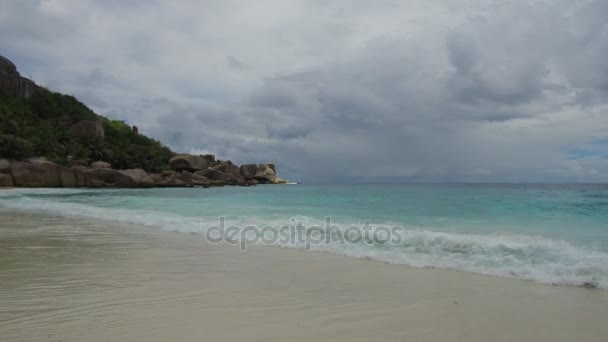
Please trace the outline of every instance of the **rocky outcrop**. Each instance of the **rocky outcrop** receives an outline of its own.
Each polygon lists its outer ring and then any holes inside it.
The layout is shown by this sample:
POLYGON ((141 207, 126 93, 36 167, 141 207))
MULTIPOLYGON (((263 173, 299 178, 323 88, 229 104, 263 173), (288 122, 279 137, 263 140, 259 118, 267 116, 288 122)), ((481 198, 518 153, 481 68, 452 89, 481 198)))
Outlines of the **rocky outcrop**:
POLYGON ((10 162, 8 160, 4 159, 0 159, 0 173, 3 173, 7 171, 10 166, 10 162))
POLYGON ((236 174, 240 174, 240 168, 232 163, 231 161, 225 161, 218 164, 218 165, 214 167, 217 170, 219 170, 225 173, 236 174))
POLYGON ((191 179, 191 183, 196 186, 209 187, 214 185, 212 181, 207 178, 203 176, 197 175, 192 175, 191 179))
POLYGON ((185 171, 194 172, 200 170, 207 169, 209 165, 208 164, 206 159, 202 156, 198 156, 187 154, 182 154, 174 157, 169 160, 169 166, 175 171, 185 171))
POLYGON ((2 173, 0 173, 0 187, 13 187, 14 185, 12 179, 12 178, 10 175, 2 173))
POLYGON ((121 139, 119 146, 110 147, 114 145, 109 132, 104 132, 103 117, 95 115, 90 109, 73 98, 51 93, 40 87, 30 80, 21 76, 14 64, 0 55, 0 94, 10 96, 24 112, 31 110, 34 115, 21 125, 18 115, 9 112, 7 129, 1 130, 6 137, 4 153, 0 157, 23 158, 30 155, 32 151, 40 151, 41 139, 54 139, 45 142, 53 149, 52 159, 65 160, 67 167, 40 158, 16 161, 0 159, 0 186, 45 187, 141 187, 164 186, 197 186, 206 187, 230 185, 247 185, 282 183, 282 179, 276 177, 275 164, 245 165, 240 167, 229 161, 218 160, 214 154, 199 155, 175 154, 157 142, 138 137, 139 131, 136 126, 128 126, 129 139, 121 139), (43 135, 29 134, 31 125, 32 132, 42 132, 49 126, 57 127, 57 134, 43 135), (100 156, 128 168, 127 170, 116 170, 107 162, 94 160, 100 156), (39 92, 45 96, 38 101, 20 101, 29 98, 39 92), (173 170, 150 174, 138 167, 143 167, 149 170, 164 170, 168 166, 173 170), (37 119, 43 121, 46 125, 38 125, 37 119), (104 145, 95 143, 105 138, 104 145), (31 135, 31 141, 22 136, 31 135), (122 154, 134 154, 126 158, 122 154), (86 156, 97 156, 87 160, 86 156), (167 161, 169 154, 174 157, 167 161), (15 137, 12 132, 20 132, 15 137), (134 137, 143 139, 130 139, 134 137))
POLYGON ((180 173, 175 172, 171 171, 165 171, 158 175, 160 179, 156 181, 156 186, 161 187, 190 187, 194 186, 205 187, 210 187, 214 185, 212 181, 205 177, 198 174, 194 174, 188 171, 184 171, 180 173))
POLYGON ((275 181, 276 175, 274 169, 273 170, 274 165, 270 164, 272 165, 272 167, 268 164, 260 164, 257 166, 257 170, 254 178, 260 182, 260 183, 267 184, 271 184, 275 181))
POLYGON ((248 185, 245 179, 238 173, 229 173, 223 172, 214 168, 209 168, 204 170, 200 170, 195 173, 195 175, 199 175, 207 178, 213 182, 215 182, 211 184, 216 185, 220 184, 229 185, 239 185, 243 186, 248 185))
POLYGON ((19 74, 16 67, 11 61, 6 58, 2 56, 0 56, 0 72, 9 75, 16 75, 18 76, 19 74))
POLYGON ((74 188, 78 187, 78 180, 74 171, 70 168, 62 166, 57 165, 59 174, 61 187, 70 188, 74 188))
POLYGON ((182 173, 174 176, 174 178, 178 179, 186 183, 187 184, 194 186, 198 186, 209 187, 213 185, 212 181, 206 177, 196 173, 194 174, 187 171, 183 171, 182 173))
POLYGON ((85 187, 117 187, 126 188, 149 187, 154 187, 156 184, 153 178, 147 174, 143 169, 137 169, 117 170, 105 168, 101 168, 97 169, 91 169, 83 170, 82 173, 84 180, 85 187))
POLYGON ((20 98, 28 98, 35 94, 40 88, 32 81, 21 76, 17 70, 16 66, 10 61, 4 57, 0 55, 0 91, 9 96, 20 98))
POLYGON ((104 168, 105 169, 110 169, 112 165, 106 162, 101 161, 97 161, 92 163, 91 164, 91 168, 96 169, 100 169, 104 168))
POLYGON ((227 174, 219 170, 211 168, 207 168, 207 169, 198 171, 194 174, 208 178, 209 180, 216 181, 229 182, 230 180, 230 175, 227 174))
POLYGON ((159 174, 160 180, 156 180, 156 187, 187 187, 190 185, 185 181, 183 179, 183 177, 188 177, 183 175, 188 171, 183 172, 182 174, 171 171, 164 171, 159 174))
POLYGON ((75 124, 70 127, 71 134, 78 138, 86 140, 103 140, 104 136, 104 130, 102 125, 100 122, 87 120, 82 120, 75 124))
POLYGON ((71 167, 65 167, 46 160, 42 158, 34 158, 24 161, 10 161, 0 158, 0 187, 61 187, 74 188, 78 187, 99 188, 113 187, 118 188, 180 187, 191 187, 248 186, 260 184, 282 184, 286 182, 277 176, 268 164, 254 165, 256 172, 252 173, 254 168, 250 166, 239 167, 229 162, 220 162, 214 167, 209 167, 191 172, 186 170, 178 171, 164 171, 160 173, 149 174, 142 169, 115 170, 110 168, 110 164, 100 161, 92 163, 90 167, 83 165, 75 165, 71 167), (244 178, 243 173, 253 178, 244 178))
POLYGON ((148 175, 150 176, 152 180, 154 180, 155 183, 162 181, 163 179, 161 175, 157 173, 152 173, 148 175))
POLYGON ((242 165, 240 168, 240 172, 243 177, 247 180, 255 179, 254 178, 257 171, 257 165, 255 164, 248 164, 246 165, 242 165))
POLYGON ((76 187, 78 183, 75 174, 73 170, 48 161, 37 160, 29 162, 15 162, 11 163, 8 169, 8 173, 12 178, 13 186, 26 187, 76 187))
POLYGON ((159 175, 162 179, 167 179, 165 178, 171 177, 177 173, 173 171, 162 171, 159 175))
POLYGON ((76 165, 71 167, 75 175, 76 179, 77 187, 86 187, 86 184, 83 172, 89 169, 85 166, 81 165, 76 165))
POLYGON ((12 177, 9 173, 10 162, 8 160, 4 159, 0 159, 0 187, 10 187, 14 186, 12 179, 12 177))
POLYGON ((217 163, 215 156, 216 155, 210 154, 204 154, 202 157, 206 160, 208 165, 211 166, 215 166, 217 163))
POLYGON ((277 177, 276 176, 273 182, 273 184, 286 184, 287 182, 287 181, 281 178, 277 177))
POLYGON ((115 187, 118 183, 125 184, 131 181, 127 177, 121 174, 116 170, 111 169, 107 168, 97 168, 93 169, 88 169, 81 172, 84 178, 84 183, 86 187, 115 187))
POLYGON ((125 176, 129 177, 132 181, 134 187, 155 187, 155 182, 154 178, 149 175, 142 169, 128 169, 126 170, 119 170, 118 172, 125 176))
POLYGON ((230 174, 231 176, 231 184, 236 185, 242 186, 251 185, 239 174, 230 174))

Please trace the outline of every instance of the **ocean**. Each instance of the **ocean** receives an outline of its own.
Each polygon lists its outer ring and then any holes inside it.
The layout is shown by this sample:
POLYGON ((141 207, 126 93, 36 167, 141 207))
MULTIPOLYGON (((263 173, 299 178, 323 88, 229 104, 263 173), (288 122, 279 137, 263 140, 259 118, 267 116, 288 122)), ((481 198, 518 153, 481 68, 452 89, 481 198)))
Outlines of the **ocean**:
POLYGON ((127 223, 146 226, 171 231, 204 235, 214 242, 224 243, 239 248, 247 247, 243 242, 291 248, 307 249, 421 268, 443 268, 495 276, 524 279, 548 284, 593 286, 608 290, 608 185, 486 184, 383 184, 341 185, 276 185, 249 187, 149 189, 14 189, 0 191, 0 207, 29 212, 43 212, 55 215, 127 223), (294 239, 293 228, 298 225, 307 229, 308 240, 294 239), (240 234, 220 235, 220 226, 223 234, 229 226, 239 228, 240 234), (273 226, 277 231, 264 229, 273 226), (254 236, 264 231, 264 236, 254 236))

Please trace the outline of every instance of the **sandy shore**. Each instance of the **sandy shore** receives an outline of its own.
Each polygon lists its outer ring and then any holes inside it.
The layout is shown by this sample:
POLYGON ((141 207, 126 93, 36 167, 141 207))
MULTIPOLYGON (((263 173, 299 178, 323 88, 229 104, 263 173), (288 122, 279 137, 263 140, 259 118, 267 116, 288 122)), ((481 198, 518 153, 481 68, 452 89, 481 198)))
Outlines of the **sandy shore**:
POLYGON ((0 341, 369 341, 608 341, 608 291, 542 285, 524 281, 481 276, 446 270, 423 270, 324 254, 268 247, 258 247, 242 252, 232 246, 207 244, 201 236, 163 232, 148 228, 112 225, 49 216, 16 214, 0 209, 0 341))

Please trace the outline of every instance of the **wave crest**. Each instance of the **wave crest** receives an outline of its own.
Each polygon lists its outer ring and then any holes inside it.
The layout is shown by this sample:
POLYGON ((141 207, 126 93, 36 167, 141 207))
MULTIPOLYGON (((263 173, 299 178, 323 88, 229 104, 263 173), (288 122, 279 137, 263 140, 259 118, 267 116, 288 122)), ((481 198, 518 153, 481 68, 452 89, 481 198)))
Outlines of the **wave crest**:
MULTIPOLYGON (((557 241, 541 236, 501 234, 463 234, 440 232, 429 230, 407 229, 401 232, 400 244, 378 244, 362 242, 355 244, 336 244, 316 245, 311 249, 353 257, 370 259, 420 268, 440 268, 458 270, 482 274, 523 279, 549 284, 593 286, 608 290, 608 253, 583 248, 564 241, 557 241)), ((154 211, 96 207, 77 203, 55 201, 29 197, 27 192, 21 192, 5 193, 0 197, 0 207, 50 213, 56 215, 97 219, 150 226, 169 231, 204 234, 209 227, 217 224, 218 217, 192 217, 154 211)), ((288 220, 283 217, 243 217, 233 220, 229 224, 254 225, 268 224, 278 226, 284 225, 288 220)), ((313 218, 300 216, 295 219, 310 225, 320 225, 321 221, 313 218)), ((301 246, 280 245, 284 247, 302 248, 301 246)), ((54 191, 46 191, 50 195, 54 191)))

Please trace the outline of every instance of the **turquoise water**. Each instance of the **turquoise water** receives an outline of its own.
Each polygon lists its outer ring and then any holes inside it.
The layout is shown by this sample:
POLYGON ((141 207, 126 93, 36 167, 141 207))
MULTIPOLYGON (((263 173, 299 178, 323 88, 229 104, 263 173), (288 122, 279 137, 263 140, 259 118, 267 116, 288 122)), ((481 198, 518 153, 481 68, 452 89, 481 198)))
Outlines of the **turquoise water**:
MULTIPOLYGON (((171 231, 205 234, 210 226, 218 225, 220 215, 225 218, 227 225, 254 226, 272 225, 279 227, 295 222, 303 222, 304 226, 323 225, 326 216, 341 229, 368 221, 373 225, 396 225, 402 228, 398 244, 380 244, 373 241, 357 241, 347 244, 336 241, 315 245, 311 249, 417 267, 433 267, 454 269, 484 274, 533 280, 541 283, 576 285, 590 283, 608 290, 608 185, 407 185, 378 185, 305 185, 263 186, 247 188, 180 189, 115 189, 105 190, 73 189, 16 189, 0 192, 0 207, 47 212, 60 215, 85 217, 141 224, 171 231)), ((302 245, 272 240, 272 244, 298 248, 302 245)))

